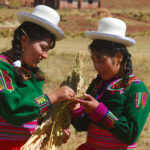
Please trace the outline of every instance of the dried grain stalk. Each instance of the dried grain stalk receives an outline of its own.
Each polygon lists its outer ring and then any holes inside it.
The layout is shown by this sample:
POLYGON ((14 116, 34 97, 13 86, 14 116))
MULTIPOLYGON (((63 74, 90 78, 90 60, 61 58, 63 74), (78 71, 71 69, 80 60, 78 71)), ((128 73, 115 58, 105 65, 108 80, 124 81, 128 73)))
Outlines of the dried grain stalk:
MULTIPOLYGON (((39 124, 30 138, 26 143, 21 149, 22 150, 56 150, 62 145, 63 141, 63 129, 65 128, 69 128, 71 120, 71 116, 70 113, 67 108, 68 104, 72 102, 70 101, 65 101, 57 103, 53 106, 53 107, 51 111, 47 112, 40 126, 39 124)), ((77 54, 73 68, 72 72, 68 75, 67 79, 60 84, 60 86, 66 85, 70 87, 76 92, 77 96, 78 97, 82 96, 83 90, 83 85, 82 72, 81 70, 83 65, 82 61, 83 61, 84 54, 85 53, 81 52, 77 54)))

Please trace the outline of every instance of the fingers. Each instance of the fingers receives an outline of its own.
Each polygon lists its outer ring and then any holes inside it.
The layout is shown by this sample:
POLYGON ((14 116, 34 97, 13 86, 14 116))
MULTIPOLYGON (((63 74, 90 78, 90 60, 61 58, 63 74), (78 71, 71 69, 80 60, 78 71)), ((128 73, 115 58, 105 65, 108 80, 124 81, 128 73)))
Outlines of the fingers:
POLYGON ((73 98, 76 99, 86 99, 86 97, 84 95, 80 96, 77 95, 73 98))
POLYGON ((75 99, 73 100, 77 103, 86 104, 88 102, 85 100, 79 99, 75 99))
POLYGON ((65 129, 63 130, 64 134, 63 139, 63 143, 66 143, 69 138, 71 134, 70 129, 66 128, 68 129, 65 129))
POLYGON ((68 107, 69 110, 72 111, 78 110, 80 107, 80 103, 73 102, 69 104, 68 107))
POLYGON ((86 99, 91 100, 93 100, 93 97, 91 95, 84 93, 84 97, 85 95, 86 99))
POLYGON ((67 99, 73 99, 73 96, 74 98, 76 94, 73 90, 72 88, 71 90, 71 88, 67 86, 63 86, 62 88, 64 89, 64 94, 65 94, 67 99))
POLYGON ((77 94, 72 90, 74 89, 70 89, 72 88, 66 86, 66 88, 68 91, 69 92, 73 95, 71 96, 75 96, 77 94))
POLYGON ((85 93, 83 96, 84 98, 83 100, 81 96, 81 100, 80 98, 76 98, 73 100, 77 103, 86 104, 90 101, 95 101, 95 97, 94 99, 91 95, 85 93))
POLYGON ((91 101, 95 99, 90 95, 85 93, 84 93, 82 97, 76 97, 75 100, 81 99, 79 100, 83 99, 81 100, 86 100, 91 101))

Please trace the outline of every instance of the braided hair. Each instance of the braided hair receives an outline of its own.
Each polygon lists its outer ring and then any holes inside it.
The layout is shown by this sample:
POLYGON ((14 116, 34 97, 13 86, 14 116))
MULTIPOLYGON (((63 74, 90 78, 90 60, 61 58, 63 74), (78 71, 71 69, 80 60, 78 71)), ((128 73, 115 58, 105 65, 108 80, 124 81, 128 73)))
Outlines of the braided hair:
POLYGON ((110 57, 114 57, 119 51, 123 56, 123 59, 121 63, 120 70, 119 70, 121 74, 122 78, 123 76, 122 84, 126 87, 128 83, 129 77, 129 76, 132 72, 132 68, 131 55, 128 51, 125 45, 118 43, 110 41, 104 40, 96 40, 98 39, 94 40, 93 41, 89 46, 89 48, 88 46, 89 51, 93 52, 97 52, 110 57))
MULTIPOLYGON (((47 38, 51 38, 51 40, 52 40, 50 49, 54 48, 55 47, 55 43, 56 39, 54 35, 47 31, 47 30, 36 24, 31 22, 24 22, 16 29, 14 33, 14 37, 12 41, 13 57, 14 61, 20 60, 21 54, 22 54, 21 37, 24 35, 26 35, 29 39, 32 42, 36 41, 40 41, 47 38)), ((39 80, 44 80, 44 76, 43 75, 38 67, 36 67, 31 69, 35 75, 36 79, 39 80)), ((22 79, 23 79, 23 74, 20 69, 16 67, 15 72, 18 77, 22 79)))

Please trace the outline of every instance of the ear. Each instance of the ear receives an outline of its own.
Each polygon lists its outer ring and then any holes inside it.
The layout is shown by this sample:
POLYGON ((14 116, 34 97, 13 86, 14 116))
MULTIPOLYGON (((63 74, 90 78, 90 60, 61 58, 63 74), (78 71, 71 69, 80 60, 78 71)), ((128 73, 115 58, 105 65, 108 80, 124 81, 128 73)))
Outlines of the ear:
POLYGON ((119 51, 116 55, 118 62, 118 63, 122 64, 121 63, 123 60, 123 54, 120 52, 119 51))
POLYGON ((28 37, 24 35, 22 36, 21 37, 21 45, 24 50, 26 44, 28 40, 28 37))

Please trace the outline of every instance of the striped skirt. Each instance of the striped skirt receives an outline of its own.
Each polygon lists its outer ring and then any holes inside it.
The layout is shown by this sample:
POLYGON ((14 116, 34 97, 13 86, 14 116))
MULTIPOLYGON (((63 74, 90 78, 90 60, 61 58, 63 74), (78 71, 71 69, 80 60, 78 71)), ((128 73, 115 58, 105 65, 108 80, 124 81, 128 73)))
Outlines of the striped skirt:
POLYGON ((0 115, 0 150, 20 150, 20 149, 26 142, 30 137, 35 129, 37 125, 37 120, 32 121, 28 123, 26 123, 20 126, 15 125, 7 123, 0 115))
POLYGON ((116 138, 113 134, 108 131, 104 129, 100 128, 97 126, 93 124, 90 124, 88 131, 88 134, 86 143, 83 144, 76 149, 79 150, 136 150, 136 143, 132 144, 133 145, 128 145, 124 144, 116 138))

